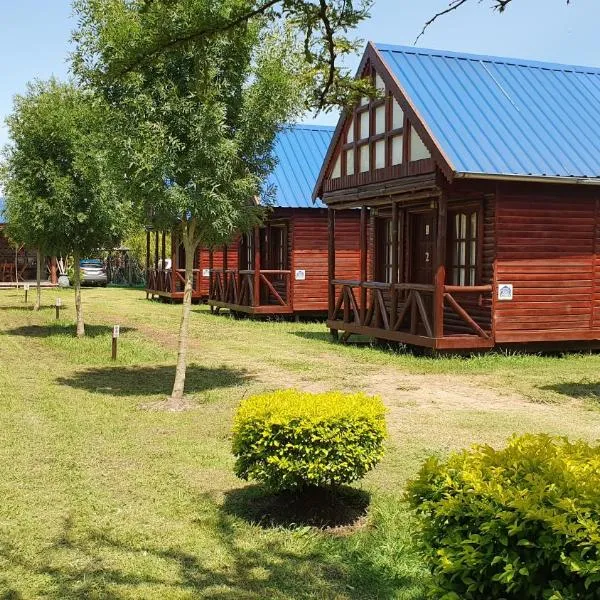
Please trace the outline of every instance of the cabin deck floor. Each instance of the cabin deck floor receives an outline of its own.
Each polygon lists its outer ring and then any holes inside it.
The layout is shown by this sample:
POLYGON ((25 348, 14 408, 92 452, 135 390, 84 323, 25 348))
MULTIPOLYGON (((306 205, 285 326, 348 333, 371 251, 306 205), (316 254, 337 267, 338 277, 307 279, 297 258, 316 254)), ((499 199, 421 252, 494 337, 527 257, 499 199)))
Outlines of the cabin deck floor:
POLYGON ((267 305, 251 306, 228 303, 209 299, 207 303, 212 308, 219 310, 222 309, 227 309, 231 311, 244 313, 252 315, 267 315, 271 314, 275 315, 288 314, 293 314, 294 312, 293 308, 288 305, 284 306, 280 305, 267 305))

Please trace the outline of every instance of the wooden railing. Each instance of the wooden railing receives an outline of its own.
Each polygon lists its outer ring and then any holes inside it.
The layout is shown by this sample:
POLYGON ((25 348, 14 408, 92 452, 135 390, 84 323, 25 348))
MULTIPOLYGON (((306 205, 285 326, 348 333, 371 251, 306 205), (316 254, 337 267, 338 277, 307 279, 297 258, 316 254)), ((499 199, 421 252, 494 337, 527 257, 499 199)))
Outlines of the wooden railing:
POLYGON ((443 300, 444 298, 444 307, 448 306, 466 325, 473 333, 485 339, 490 339, 490 332, 483 329, 479 323, 469 314, 467 309, 456 300, 455 296, 463 296, 467 295, 477 297, 477 303, 481 308, 486 300, 491 303, 491 296, 493 289, 492 285, 472 286, 450 286, 446 285, 444 288, 443 300))
POLYGON ((233 305, 253 307, 261 305, 275 305, 288 307, 291 299, 291 270, 260 270, 257 274, 254 270, 212 269, 210 275, 210 287, 209 298, 213 301, 233 305))
MULTIPOLYGON (((345 280, 332 280, 335 291, 335 302, 329 316, 330 321, 338 321, 371 329, 379 329, 392 332, 402 332, 429 337, 435 337, 435 307, 436 289, 434 285, 408 283, 393 284, 377 282, 365 282, 345 280)), ((491 295, 492 286, 444 286, 442 310, 437 312, 443 318, 443 310, 446 305, 457 315, 474 334, 489 340, 489 335, 454 297, 464 293, 471 295, 481 294, 480 305, 484 295, 491 295)))
MULTIPOLYGON (((174 273, 169 269, 156 269, 152 268, 147 271, 146 278, 146 288, 148 291, 168 293, 184 293, 186 279, 185 276, 185 269, 176 269, 174 273)), ((193 288, 195 291, 198 287, 200 273, 199 269, 193 269, 193 288)))

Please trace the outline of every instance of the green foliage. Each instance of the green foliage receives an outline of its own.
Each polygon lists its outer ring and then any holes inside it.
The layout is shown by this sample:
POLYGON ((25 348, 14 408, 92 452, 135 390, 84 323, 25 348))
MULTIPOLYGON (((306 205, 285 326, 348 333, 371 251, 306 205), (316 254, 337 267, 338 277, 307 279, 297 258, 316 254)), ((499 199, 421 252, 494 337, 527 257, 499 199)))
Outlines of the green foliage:
MULTIPOLYGON (((224 0, 217 2, 201 0, 75 0, 75 8, 84 27, 76 34, 76 40, 86 42, 87 29, 95 23, 100 24, 95 34, 113 42, 104 46, 103 53, 109 59, 96 62, 93 68, 93 79, 101 85, 116 82, 133 73, 145 74, 149 67, 161 64, 173 54, 192 54, 200 49, 220 43, 224 39, 242 38, 259 22, 263 28, 286 30, 293 33, 295 46, 302 59, 308 91, 305 98, 305 106, 309 109, 327 110, 342 105, 351 105, 368 91, 375 91, 362 79, 355 79, 348 69, 342 67, 345 58, 354 55, 362 41, 348 35, 362 21, 368 17, 373 0, 266 0, 262 3, 251 0, 224 0)), ((98 56, 86 51, 85 56, 77 55, 80 61, 94 64, 98 56)))
POLYGON ((512 438, 505 449, 498 451, 488 446, 475 447, 471 450, 453 454, 445 462, 433 457, 426 461, 417 479, 410 484, 408 497, 421 519, 423 536, 429 561, 437 587, 436 596, 448 600, 492 598, 504 598, 508 600, 582 600, 600 598, 600 447, 543 435, 527 435, 512 438))
POLYGON ((47 82, 35 82, 28 85, 26 95, 15 97, 14 112, 7 120, 11 143, 6 149, 1 174, 6 200, 6 213, 9 235, 16 242, 44 249, 48 254, 85 256, 97 249, 112 244, 118 240, 128 213, 127 205, 117 193, 108 176, 103 124, 106 117, 105 106, 88 93, 80 90, 71 85, 51 80, 47 82))
POLYGON ((139 63, 136 69, 123 72, 115 80, 107 75, 136 60, 141 50, 152 46, 157 35, 162 38, 170 27, 178 31, 187 27, 207 25, 228 18, 240 5, 239 0, 178 2, 146 2, 79 0, 74 4, 80 26, 75 35, 74 69, 81 81, 96 91, 113 109, 109 115, 113 138, 114 179, 123 184, 124 192, 139 208, 140 221, 150 222, 162 229, 179 228, 178 236, 188 250, 199 243, 209 246, 223 244, 239 231, 247 230, 259 222, 262 212, 253 200, 263 193, 263 181, 274 166, 272 151, 275 135, 285 124, 299 116, 304 104, 306 76, 294 38, 285 31, 272 28, 265 19, 254 19, 245 25, 193 44, 178 45, 169 52, 139 63))
POLYGON ((376 465, 383 455, 383 443, 386 435, 385 409, 380 399, 362 394, 349 395, 338 392, 315 394, 293 390, 287 390, 255 396, 242 402, 235 417, 233 437, 233 452, 237 459, 235 470, 238 477, 259 481, 276 490, 301 488, 309 486, 325 486, 338 485, 358 480, 376 465))

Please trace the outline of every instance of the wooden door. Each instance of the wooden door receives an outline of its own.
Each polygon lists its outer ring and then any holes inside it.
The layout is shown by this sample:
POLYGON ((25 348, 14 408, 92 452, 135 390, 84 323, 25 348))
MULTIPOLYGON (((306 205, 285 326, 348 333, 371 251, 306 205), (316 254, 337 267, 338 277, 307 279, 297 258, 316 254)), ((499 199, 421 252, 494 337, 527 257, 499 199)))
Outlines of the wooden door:
POLYGON ((412 225, 411 238, 411 257, 410 282, 421 284, 433 284, 434 244, 435 246, 434 225, 434 219, 432 211, 425 213, 416 213, 411 216, 412 225))

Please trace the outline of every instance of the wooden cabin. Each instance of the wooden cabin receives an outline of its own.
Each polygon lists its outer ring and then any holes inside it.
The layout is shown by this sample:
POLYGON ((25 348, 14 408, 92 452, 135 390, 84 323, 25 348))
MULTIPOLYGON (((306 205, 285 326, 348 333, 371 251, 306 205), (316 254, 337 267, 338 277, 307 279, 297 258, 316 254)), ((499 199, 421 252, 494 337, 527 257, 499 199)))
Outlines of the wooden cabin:
MULTIPOLYGON (((146 231, 146 277, 146 298, 156 298, 174 302, 183 300, 185 283, 185 248, 168 232, 148 229, 146 231)), ((210 278, 209 269, 209 251, 205 248, 199 248, 194 259, 194 271, 192 301, 196 303, 203 302, 208 299, 210 278)))
MULTIPOLYGON (((37 250, 23 246, 16 248, 5 234, 6 222, 4 215, 4 200, 0 197, 0 287, 7 287, 14 286, 21 282, 27 281, 31 282, 36 281, 37 267, 37 250)), ((55 285, 58 279, 56 258, 44 256, 42 268, 42 281, 47 280, 48 284, 55 285)))
MULTIPOLYGON (((208 303, 216 312, 222 309, 256 315, 326 315, 328 307, 328 219, 325 204, 311 201, 311 194, 325 155, 332 138, 333 128, 320 126, 296 126, 282 132, 276 141, 275 152, 277 164, 265 187, 270 191, 268 216, 263 225, 252 232, 241 236, 232 244, 209 255, 210 286, 208 303)), ((358 277, 359 231, 359 211, 339 211, 337 221, 338 269, 343 276, 352 279, 358 277)))
POLYGON ((577 67, 368 43, 357 76, 371 78, 380 95, 374 100, 364 99, 340 119, 313 193, 328 206, 330 232, 336 233, 339 215, 353 207, 361 210, 359 277, 344 277, 339 266, 345 251, 337 246, 337 235, 330 236, 328 325, 334 335, 363 335, 443 351, 469 351, 513 344, 563 348, 597 346, 600 338, 600 69, 577 67))

